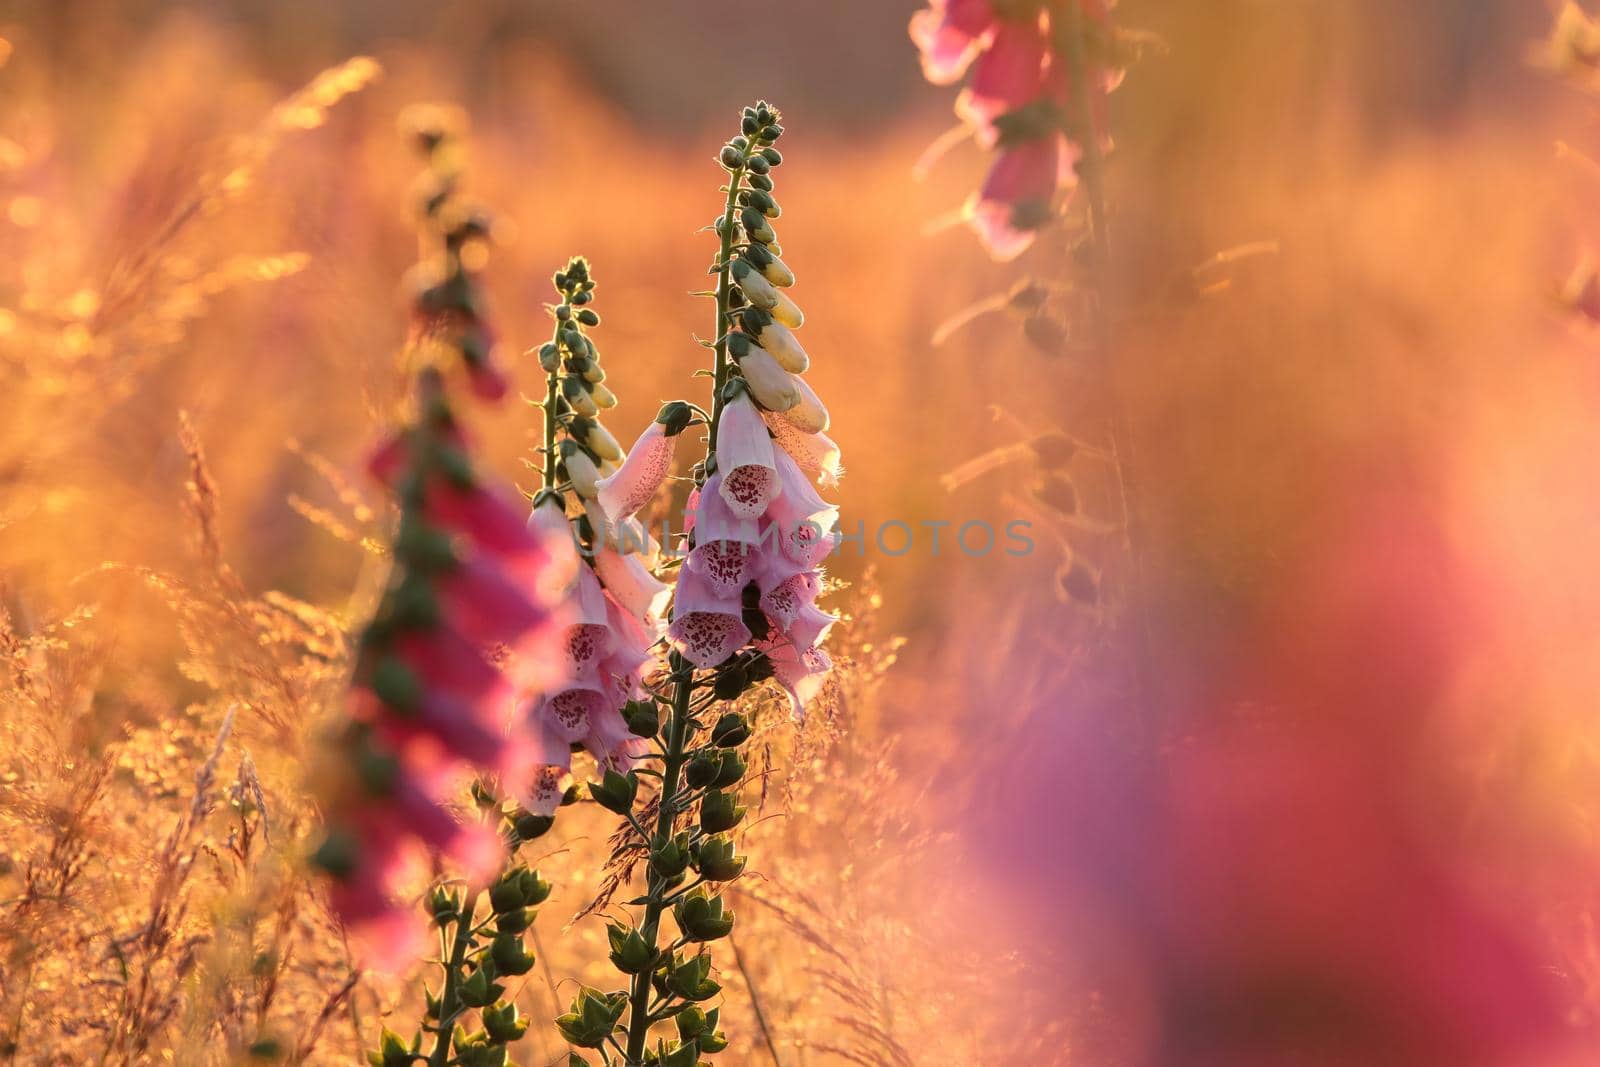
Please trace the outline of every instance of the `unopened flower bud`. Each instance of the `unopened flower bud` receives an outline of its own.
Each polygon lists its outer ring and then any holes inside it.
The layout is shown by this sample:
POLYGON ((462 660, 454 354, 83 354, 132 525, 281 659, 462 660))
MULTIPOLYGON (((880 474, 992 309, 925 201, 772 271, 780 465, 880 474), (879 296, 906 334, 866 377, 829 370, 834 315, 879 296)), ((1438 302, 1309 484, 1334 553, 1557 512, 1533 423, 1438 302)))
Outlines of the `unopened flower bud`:
POLYGON ((702 830, 709 834, 714 834, 732 830, 743 818, 746 812, 746 808, 738 804, 734 794, 717 790, 707 792, 702 800, 700 811, 700 822, 702 830))
POLYGON ((698 871, 709 882, 725 882, 735 880, 741 875, 746 865, 746 858, 737 855, 733 841, 727 836, 720 835, 701 840, 698 851, 698 871))
POLYGON ((589 389, 585 388, 586 383, 580 378, 568 377, 561 381, 561 396, 577 414, 591 418, 598 414, 598 407, 589 389))
POLYGON ((527 951, 520 934, 501 933, 494 938, 490 950, 490 957, 493 961, 498 974, 514 977, 528 973, 536 961, 527 951))
POLYGON ((766 159, 759 155, 755 155, 750 158, 747 165, 749 170, 756 175, 766 175, 770 168, 770 164, 766 159))
POLYGON ((514 828, 520 840, 526 842, 534 840, 544 835, 553 826, 554 816, 540 815, 522 810, 517 816, 514 823, 514 828))
POLYGON ((663 426, 665 436, 674 437, 682 433, 694 416, 693 409, 684 401, 671 401, 661 407, 654 421, 663 426))
POLYGON ((582 308, 576 314, 577 320, 582 324, 589 327, 594 327, 600 325, 601 319, 597 312, 589 308, 582 308))
POLYGON ((568 480, 579 496, 587 500, 596 497, 598 490, 597 485, 600 475, 594 462, 577 443, 571 440, 564 440, 559 444, 560 460, 568 480))
POLYGON ((769 282, 778 287, 785 288, 795 284, 795 276, 777 255, 764 245, 752 245, 744 252, 744 257, 759 269, 769 282))
POLYGON ((808 354, 795 337, 789 326, 777 321, 769 321, 762 326, 756 336, 758 342, 784 370, 792 374, 804 374, 810 367, 808 354))
POLYGON ((686 938, 693 942, 709 942, 728 936, 734 925, 734 913, 726 910, 721 897, 712 897, 701 888, 681 899, 674 907, 674 919, 686 938))
POLYGON ((751 730, 748 718, 739 712, 727 712, 720 718, 711 731, 711 740, 714 745, 725 748, 737 747, 750 738, 751 730))
POLYGON ((559 368, 561 355, 559 346, 553 342, 547 342, 538 349, 540 367, 547 373, 553 373, 559 368))
POLYGON ((588 788, 593 799, 604 808, 617 814, 623 814, 631 811, 636 796, 638 781, 636 776, 632 774, 624 776, 608 769, 605 774, 603 781, 598 783, 590 782, 588 788))
POLYGON ((700 753, 693 757, 684 769, 685 780, 693 789, 712 785, 717 779, 720 769, 720 761, 716 756, 706 753, 700 753))
POLYGON ((782 211, 781 206, 769 192, 752 189, 750 193, 750 206, 761 212, 767 219, 776 219, 781 217, 782 211))
POLYGON ((786 412, 801 403, 802 395, 793 377, 778 364, 772 355, 762 348, 752 346, 746 356, 739 361, 739 367, 753 397, 762 407, 775 412, 786 412))
POLYGON ((730 171, 737 171, 744 164, 743 153, 737 148, 729 144, 721 150, 719 160, 723 167, 730 171))
POLYGON ((752 240, 764 243, 770 243, 776 240, 776 235, 764 215, 753 207, 747 207, 740 213, 740 220, 746 232, 752 240))
MULTIPOLYGON (((592 452, 603 460, 609 460, 620 462, 624 459, 624 453, 620 445, 607 429, 597 422, 585 421, 581 441, 592 452)), ((575 436, 579 435, 575 421, 573 431, 575 436)))
POLYGON ((770 311, 773 317, 777 322, 794 329, 800 328, 804 323, 804 313, 799 307, 787 294, 780 290, 775 290, 776 301, 770 311))
POLYGON ((617 406, 618 400, 614 393, 604 384, 594 383, 590 395, 597 409, 604 410, 617 406))
POLYGON ((636 928, 613 922, 607 929, 611 961, 620 973, 631 975, 640 973, 652 964, 654 953, 636 928))
POLYGON ((743 758, 734 749, 723 749, 720 754, 718 771, 712 783, 715 788, 726 788, 736 784, 743 778, 746 768, 743 758))
POLYGON ((461 1001, 471 1007, 482 1008, 495 1002, 504 990, 503 986, 490 981, 484 970, 478 969, 459 987, 458 991, 461 1001))
POLYGON ((640 737, 653 737, 660 731, 660 711, 652 700, 637 700, 628 702, 622 709, 622 716, 632 735, 640 737))
POLYGON ((764 309, 771 309, 778 304, 779 294, 772 284, 748 262, 739 258, 731 264, 732 275, 751 304, 764 309))
POLYGON ((502 1044, 507 1044, 521 1039, 528 1028, 528 1021, 519 1018, 518 1009, 514 1003, 508 1001, 485 1009, 482 1013, 482 1020, 486 1032, 493 1041, 502 1044))
POLYGON ((670 838, 657 838, 652 844, 650 859, 651 869, 660 877, 667 880, 675 879, 687 869, 690 859, 687 834, 680 834, 670 838))

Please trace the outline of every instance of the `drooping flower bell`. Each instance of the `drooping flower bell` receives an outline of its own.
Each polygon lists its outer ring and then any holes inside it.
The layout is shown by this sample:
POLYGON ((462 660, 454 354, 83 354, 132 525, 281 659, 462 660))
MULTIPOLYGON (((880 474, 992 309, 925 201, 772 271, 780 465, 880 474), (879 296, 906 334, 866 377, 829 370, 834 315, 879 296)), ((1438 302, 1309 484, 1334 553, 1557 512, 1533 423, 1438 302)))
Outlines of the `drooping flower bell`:
POLYGON ((502 664, 516 667, 518 678, 539 685, 557 676, 561 619, 546 575, 555 558, 538 532, 527 529, 501 494, 478 478, 448 402, 442 372, 430 368, 421 373, 416 418, 408 429, 379 449, 372 464, 374 475, 400 495, 401 517, 394 545, 395 569, 376 615, 361 638, 345 722, 319 782, 328 829, 313 859, 334 879, 330 899, 351 934, 376 967, 403 964, 414 941, 414 910, 396 900, 407 874, 431 853, 454 859, 470 880, 488 877, 503 859, 504 847, 492 827, 461 821, 451 810, 451 798, 466 774, 492 774, 514 780, 535 774, 538 742, 508 715, 517 685, 502 664))
POLYGON ((1123 71, 1114 35, 1108 26, 1106 0, 1067 0, 1066 4, 1046 4, 1036 0, 931 0, 931 6, 913 16, 909 31, 923 58, 924 72, 933 84, 952 84, 971 71, 968 83, 957 98, 956 111, 980 147, 998 152, 980 189, 964 205, 963 216, 995 260, 1013 260, 1030 246, 1037 232, 1060 216, 1077 184, 1076 168, 1084 155, 1080 129, 1091 129, 1099 147, 1105 147, 1105 96, 1120 83, 1123 71), (1071 66, 1075 60, 1086 65, 1078 80, 1088 100, 1079 99, 1071 66), (1088 124, 1077 121, 1086 103, 1088 124))
MULTIPOLYGON (((573 611, 564 632, 565 677, 547 692, 526 703, 522 716, 538 739, 545 777, 566 778, 573 746, 585 747, 604 769, 625 773, 644 750, 646 741, 631 732, 623 716, 624 706, 645 696, 641 683, 662 630, 669 588, 649 571, 654 545, 634 515, 646 508, 671 472, 677 438, 690 423, 694 410, 679 401, 665 405, 626 455, 578 398, 591 398, 600 379, 599 354, 588 332, 600 319, 589 306, 596 288, 586 261, 575 257, 554 279, 560 302, 551 307, 556 336, 539 353, 548 376, 544 481, 529 522, 558 533, 581 560, 564 594, 573 611), (566 489, 578 502, 569 515, 566 489)), ((560 800, 556 790, 534 791, 519 798, 535 814, 548 814, 560 800)), ((608 407, 617 401, 607 390, 608 407)))
POLYGON ((698 669, 717 668, 744 650, 770 666, 768 674, 789 688, 798 716, 826 678, 829 662, 819 647, 835 618, 815 606, 823 585, 820 565, 836 544, 837 509, 823 501, 811 483, 835 485, 840 471, 838 448, 823 434, 830 422, 826 407, 803 377, 812 362, 793 332, 805 318, 788 293, 796 276, 781 259, 771 221, 782 213, 772 195, 771 170, 783 161, 776 149, 761 143, 763 106, 746 112, 746 136, 732 140, 721 156, 736 186, 748 177, 752 187, 739 193, 737 256, 725 265, 730 327, 723 340, 731 374, 721 393, 704 481, 691 496, 686 527, 691 546, 679 576, 667 638, 674 649, 698 669))

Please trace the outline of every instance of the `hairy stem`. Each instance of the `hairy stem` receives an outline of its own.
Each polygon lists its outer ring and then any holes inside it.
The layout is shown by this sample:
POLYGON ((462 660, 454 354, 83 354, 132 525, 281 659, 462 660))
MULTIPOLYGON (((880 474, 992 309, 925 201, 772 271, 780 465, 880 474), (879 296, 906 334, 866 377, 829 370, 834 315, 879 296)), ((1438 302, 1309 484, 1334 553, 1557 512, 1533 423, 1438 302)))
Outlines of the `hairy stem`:
MULTIPOLYGON (((739 168, 729 173, 727 195, 720 227, 720 247, 717 260, 718 276, 715 295, 716 313, 715 329, 712 336, 716 339, 711 424, 709 429, 708 460, 714 457, 717 428, 723 407, 723 388, 727 381, 729 373, 726 335, 729 329, 728 313, 732 286, 731 261, 734 238, 734 221, 738 208, 738 197, 747 169, 742 162, 739 168)), ((756 148, 753 141, 741 154, 746 162, 756 148)))
POLYGON ((435 1046, 427 1061, 429 1067, 445 1067, 449 1063, 455 1020, 464 1006, 460 1002, 461 971, 472 939, 474 915, 480 891, 474 890, 468 893, 456 922, 456 930, 449 957, 445 964, 445 978, 440 997, 439 1026, 435 1046))
POLYGON ((1109 261, 1110 245, 1103 175, 1103 153, 1094 121, 1092 86, 1086 43, 1087 27, 1080 0, 1055 0, 1056 47, 1068 62, 1074 108, 1070 126, 1082 153, 1079 172, 1088 208, 1093 255, 1091 278, 1094 294, 1092 327, 1099 374, 1105 387, 1109 445, 1122 515, 1123 550, 1136 583, 1133 591, 1136 650, 1132 671, 1136 700, 1135 719, 1145 719, 1148 695, 1144 678, 1151 646, 1147 616, 1138 602, 1143 595, 1141 548, 1144 541, 1127 414, 1110 381, 1111 330, 1109 261))
MULTIPOLYGON (((543 463, 541 488, 550 489, 556 485, 558 456, 556 448, 556 435, 560 424, 558 415, 559 391, 559 364, 547 374, 547 391, 543 409, 544 421, 543 463)), ((552 343, 558 343, 561 324, 558 320, 552 338, 552 343)))
MULTIPOLYGON (((656 838, 664 839, 672 836, 682 801, 674 802, 691 729, 690 699, 693 692, 693 668, 680 654, 672 653, 670 663, 674 685, 674 696, 666 731, 666 745, 662 770, 661 798, 656 825, 656 838)), ((642 1064, 650 1025, 651 976, 656 968, 655 961, 633 978, 627 1036, 626 1067, 642 1064)), ((649 895, 639 933, 655 956, 661 916, 667 906, 665 882, 652 870, 647 875, 649 895)))

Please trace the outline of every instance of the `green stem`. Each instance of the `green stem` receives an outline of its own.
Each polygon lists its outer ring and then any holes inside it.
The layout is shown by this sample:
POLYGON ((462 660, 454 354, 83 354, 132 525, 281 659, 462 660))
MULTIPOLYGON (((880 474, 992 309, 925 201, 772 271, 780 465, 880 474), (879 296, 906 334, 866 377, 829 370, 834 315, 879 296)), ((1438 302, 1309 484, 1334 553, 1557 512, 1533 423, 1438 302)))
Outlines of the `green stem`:
POLYGON ((734 242, 734 221, 738 208, 738 199, 750 156, 759 149, 753 141, 741 152, 742 160, 739 169, 729 172, 727 197, 721 223, 720 247, 717 262, 719 268, 715 299, 716 306, 715 339, 715 355, 712 414, 710 422, 707 459, 714 457, 717 430, 723 406, 723 390, 729 375, 726 335, 729 329, 728 315, 730 295, 733 283, 731 273, 731 259, 734 242))
POLYGON ((474 890, 468 893, 458 918, 455 935, 449 958, 445 965, 445 980, 440 997, 439 1028, 434 1048, 427 1061, 429 1067, 445 1067, 449 1063, 455 1020, 464 1006, 459 1003, 459 987, 461 983, 461 971, 472 940, 474 915, 480 891, 474 890))
POLYGON ((1147 616, 1138 603, 1144 592, 1140 546, 1144 543, 1127 414, 1110 381, 1111 332, 1109 263, 1110 247, 1103 176, 1103 153, 1094 123, 1089 64, 1085 41, 1086 27, 1080 0, 1057 0, 1057 47, 1065 54, 1071 79, 1074 104, 1073 134, 1082 152, 1080 174, 1089 213, 1093 258, 1091 278, 1094 293, 1093 330, 1099 371, 1106 393, 1109 445, 1123 517, 1123 549, 1136 583, 1133 600, 1136 651, 1132 673, 1139 718, 1148 699, 1143 670, 1150 662, 1151 640, 1147 616))
MULTIPOLYGON (((558 455, 556 449, 556 434, 559 427, 557 408, 559 396, 560 365, 558 361, 556 369, 547 373, 547 391, 544 409, 544 444, 542 482, 541 488, 550 489, 556 485, 558 455)), ((552 343, 558 344, 561 324, 558 319, 552 338, 552 343)))
MULTIPOLYGON (((670 662, 675 688, 672 706, 667 725, 667 742, 662 771, 661 803, 657 818, 656 836, 662 840, 673 836, 679 807, 671 801, 678 788, 679 777, 684 764, 691 723, 689 706, 693 690, 693 667, 680 655, 673 652, 670 662)), ((653 965, 633 978, 630 1002, 626 1064, 631 1067, 642 1063, 651 1023, 649 1006, 653 965)), ((666 884, 651 870, 647 877, 649 898, 639 932, 655 956, 661 917, 666 907, 666 884)))

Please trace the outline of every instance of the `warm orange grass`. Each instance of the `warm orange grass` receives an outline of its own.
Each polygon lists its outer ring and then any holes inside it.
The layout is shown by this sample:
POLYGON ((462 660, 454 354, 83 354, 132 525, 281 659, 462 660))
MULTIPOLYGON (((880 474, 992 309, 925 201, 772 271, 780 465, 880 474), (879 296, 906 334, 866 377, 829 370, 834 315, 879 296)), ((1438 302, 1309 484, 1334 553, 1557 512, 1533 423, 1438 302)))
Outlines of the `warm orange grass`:
MULTIPOLYGON (((397 395, 398 279, 416 252, 404 215, 412 166, 393 124, 405 103, 455 95, 459 73, 419 48, 381 56, 390 75, 368 87, 363 65, 335 77, 354 96, 282 110, 220 31, 187 20, 150 32, 137 56, 76 88, 17 32, 0 111, 0 451, 4 677, 0 726, 0 1036, 18 1060, 227 1062, 263 1040, 285 1058, 347 1063, 387 1016, 398 1028, 416 1017, 414 990, 350 974, 343 948, 294 862, 312 825, 301 778, 315 724, 336 705, 346 654, 382 564, 357 542, 383 533, 382 505, 355 472, 397 395)), ((1600 942, 1574 876, 1595 858, 1597 625, 1594 340, 1571 334, 1543 299, 1585 224, 1547 151, 1553 135, 1581 141, 1588 121, 1466 119, 1452 132, 1373 139, 1296 73, 1317 34, 1266 19, 1257 36, 1176 48, 1132 101, 1111 177, 1123 234, 1121 385, 1134 419, 1160 631, 1187 650, 1242 619, 1318 532, 1309 520, 1374 468, 1423 467, 1440 490, 1438 505, 1490 573, 1503 611, 1418 779, 1443 849, 1460 853, 1560 973, 1578 1022, 1600 1006, 1600 942), (1219 250, 1266 239, 1282 250, 1221 271, 1232 285, 1197 299, 1178 278, 1219 250), (1310 94, 1285 115, 1282 88, 1310 94)), ((1027 766, 1009 740, 1040 715, 1101 624, 1051 593, 1059 553, 1014 562, 927 555, 841 562, 847 667, 828 714, 798 732, 768 720, 772 773, 747 843, 758 874, 734 889, 744 974, 729 975, 728 1063, 1105 1063, 1096 1035, 1122 1026, 1033 924, 1057 919, 1049 889, 980 862, 992 850, 961 835, 960 811, 1027 766), (1006 1019, 998 1006, 1014 987, 1033 996, 1006 1019), (993 975, 967 970, 985 944, 993 975)), ((1070 418, 1082 375, 1027 348, 1004 315, 984 318, 936 350, 926 339, 955 310, 1007 287, 1017 272, 984 264, 963 234, 919 237, 921 224, 958 204, 975 171, 966 155, 912 187, 908 167, 937 129, 909 119, 867 144, 806 125, 805 101, 782 102, 791 117, 783 175, 785 259, 799 272, 816 388, 829 401, 846 455, 845 514, 867 520, 1010 519, 1033 474, 1024 462, 950 495, 937 477, 964 460, 1070 418)), ((709 151, 728 131, 654 137, 567 80, 550 54, 530 48, 493 120, 474 129, 470 187, 506 224, 487 277, 512 352, 541 338, 547 274, 574 252, 595 263, 606 363, 625 405, 614 429, 626 441, 703 359, 689 337, 709 330, 701 287, 717 176, 709 151), (596 209, 596 184, 620 184, 618 144, 648 183, 596 209)), ((604 957, 598 919, 563 928, 597 888, 605 822, 569 810, 543 869, 558 887, 537 928, 543 960, 519 995, 524 1012, 547 1021, 604 957)), ((493 465, 522 484, 534 415, 515 406, 480 427, 493 465)), ((560 1053, 552 1028, 535 1022, 517 1059, 543 1065, 560 1053)), ((1038 812, 1015 835, 1048 856, 1057 812, 1038 812)), ((1090 463, 1073 467, 1092 511, 1116 521, 1090 463)), ((1102 535, 1085 549, 1107 563, 1111 615, 1127 591, 1102 535)), ((1555 90, 1519 84, 1537 114, 1555 90)), ((1093 410, 1066 428, 1096 436, 1093 410)))

